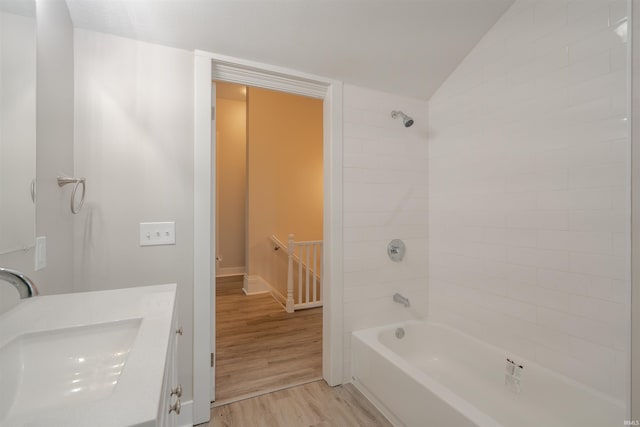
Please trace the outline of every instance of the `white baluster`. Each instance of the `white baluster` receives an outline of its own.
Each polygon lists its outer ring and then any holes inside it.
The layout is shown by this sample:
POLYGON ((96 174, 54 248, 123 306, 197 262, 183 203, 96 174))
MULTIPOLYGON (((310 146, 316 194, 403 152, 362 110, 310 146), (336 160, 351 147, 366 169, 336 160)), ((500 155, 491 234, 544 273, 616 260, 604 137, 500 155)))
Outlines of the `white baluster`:
POLYGON ((288 234, 288 267, 287 286, 287 290, 286 311, 290 313, 294 312, 294 300, 293 265, 293 259, 295 247, 294 234, 288 234))
POLYGON ((317 276, 318 272, 317 267, 317 249, 318 245, 317 243, 313 245, 313 302, 317 302, 317 276))
POLYGON ((298 304, 302 304, 302 298, 303 294, 302 289, 303 278, 302 271, 302 253, 304 246, 298 246, 299 249, 298 254, 298 304))
POLYGON ((309 267, 309 252, 311 252, 311 246, 307 244, 307 263, 305 267, 306 267, 307 273, 307 279, 305 283, 305 287, 307 292, 307 303, 312 302, 309 298, 309 288, 311 284, 311 281, 309 275, 310 272, 309 267))

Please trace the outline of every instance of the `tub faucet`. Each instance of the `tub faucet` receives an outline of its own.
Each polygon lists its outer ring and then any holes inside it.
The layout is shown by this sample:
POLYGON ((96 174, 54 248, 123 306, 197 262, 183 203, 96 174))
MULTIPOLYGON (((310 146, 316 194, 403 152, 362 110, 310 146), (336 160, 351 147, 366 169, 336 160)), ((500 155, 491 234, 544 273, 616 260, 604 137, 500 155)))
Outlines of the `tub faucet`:
POLYGON ((28 298, 40 294, 34 282, 29 278, 19 271, 6 268, 0 268, 0 280, 6 281, 14 286, 18 291, 21 299, 28 298))
POLYGON ((403 305, 407 308, 410 307, 410 303, 408 298, 405 297, 398 293, 395 293, 393 296, 393 301, 399 303, 403 305))

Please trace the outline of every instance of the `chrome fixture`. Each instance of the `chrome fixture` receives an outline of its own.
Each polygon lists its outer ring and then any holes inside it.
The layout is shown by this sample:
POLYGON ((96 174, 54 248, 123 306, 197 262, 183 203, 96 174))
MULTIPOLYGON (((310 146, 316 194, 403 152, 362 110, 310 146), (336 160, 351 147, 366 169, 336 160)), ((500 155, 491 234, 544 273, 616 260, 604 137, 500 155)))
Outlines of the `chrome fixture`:
POLYGON ((512 392, 516 393, 520 393, 521 391, 522 371, 523 373, 524 366, 506 357, 505 372, 505 384, 512 392))
POLYGON ((414 120, 409 116, 398 110, 395 110, 391 112, 391 117, 395 119, 399 117, 401 117, 403 121, 404 126, 408 128, 414 124, 414 120))
POLYGON ((404 258, 406 251, 406 247, 403 241, 399 239, 394 239, 387 245, 387 252, 390 259, 395 262, 400 262, 404 258))
POLYGON ((74 214, 78 214, 82 208, 84 203, 85 198, 86 186, 86 178, 75 178, 64 176, 58 176, 57 180, 60 188, 68 184, 75 184, 72 192, 70 204, 71 212, 74 214), (77 191, 80 184, 82 185, 82 192, 80 201, 77 207, 75 202, 76 196, 77 191))
POLYGON ((393 296, 393 301, 397 303, 399 303, 403 305, 407 308, 410 307, 410 303, 408 298, 405 297, 398 293, 395 293, 393 296))
POLYGON ((12 269, 4 268, 0 268, 0 280, 6 281, 14 286, 18 291, 21 299, 28 298, 35 296, 39 294, 39 292, 34 282, 29 278, 22 273, 18 271, 12 269))

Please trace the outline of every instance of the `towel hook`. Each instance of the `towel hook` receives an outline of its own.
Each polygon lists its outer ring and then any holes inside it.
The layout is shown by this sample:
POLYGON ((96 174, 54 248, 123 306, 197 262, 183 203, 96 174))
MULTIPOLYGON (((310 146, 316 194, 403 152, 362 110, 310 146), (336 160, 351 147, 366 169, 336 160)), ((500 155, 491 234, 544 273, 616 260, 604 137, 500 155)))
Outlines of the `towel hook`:
POLYGON ((78 214, 81 210, 83 206, 85 198, 86 187, 85 178, 75 178, 64 176, 58 176, 58 186, 62 187, 68 184, 75 184, 71 196, 70 204, 71 212, 74 214, 78 214), (76 195, 78 188, 81 183, 82 185, 82 190, 80 202, 77 208, 75 207, 76 203, 75 204, 76 195))

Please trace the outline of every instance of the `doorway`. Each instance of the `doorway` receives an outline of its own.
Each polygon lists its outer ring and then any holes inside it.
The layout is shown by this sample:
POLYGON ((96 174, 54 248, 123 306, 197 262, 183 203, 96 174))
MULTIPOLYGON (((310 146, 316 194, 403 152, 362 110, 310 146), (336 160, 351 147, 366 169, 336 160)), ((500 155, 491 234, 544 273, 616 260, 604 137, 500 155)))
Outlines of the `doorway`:
POLYGON ((324 202, 323 259, 322 272, 324 280, 322 367, 324 380, 331 386, 343 383, 343 278, 342 256, 343 252, 343 234, 342 217, 343 211, 342 96, 343 88, 341 82, 283 68, 196 50, 194 57, 194 276, 193 311, 194 324, 193 333, 193 405, 192 409, 194 424, 208 421, 210 417, 210 404, 215 386, 214 367, 215 340, 211 338, 215 330, 211 325, 215 320, 214 290, 215 264, 211 262, 211 256, 214 251, 215 227, 211 219, 215 210, 215 202, 211 197, 215 182, 215 152, 211 152, 212 122, 211 106, 215 99, 211 84, 212 80, 240 83, 323 99, 323 140, 324 202))
POLYGON ((216 187, 215 243, 216 283, 216 315, 214 343, 216 348, 215 397, 216 406, 316 380, 322 377, 322 293, 321 279, 323 223, 323 111, 322 100, 265 89, 223 82, 214 82, 216 95, 215 118, 216 187), (304 280, 294 273, 307 272, 308 295, 300 295, 304 280), (301 245, 306 249, 307 259, 299 255, 301 245), (286 304, 289 293, 295 303, 286 304))

